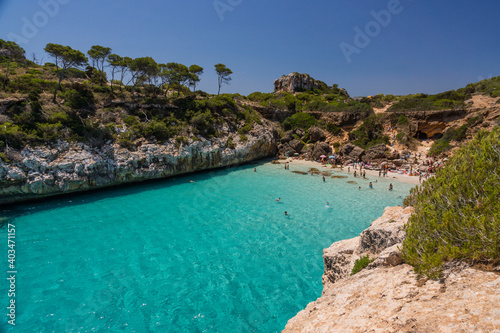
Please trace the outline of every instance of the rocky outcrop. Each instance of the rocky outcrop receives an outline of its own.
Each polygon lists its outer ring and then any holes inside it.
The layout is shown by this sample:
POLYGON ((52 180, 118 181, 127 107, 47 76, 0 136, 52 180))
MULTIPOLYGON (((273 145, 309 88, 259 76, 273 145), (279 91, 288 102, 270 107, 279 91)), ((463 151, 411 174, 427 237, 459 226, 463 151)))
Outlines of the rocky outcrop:
POLYGON ((381 144, 372 147, 367 150, 365 155, 361 157, 364 162, 366 162, 373 161, 379 159, 385 159, 386 157, 386 151, 388 151, 388 149, 385 144, 381 144))
POLYGON ((291 333, 327 333, 360 332, 390 333, 395 332, 421 332, 425 333, 446 332, 498 332, 500 324, 498 305, 500 294, 500 278, 498 274, 468 268, 450 276, 445 282, 420 280, 409 265, 400 265, 395 267, 380 267, 370 270, 365 270, 347 279, 340 281, 326 291, 322 297, 310 304, 286 325, 284 332, 291 333))
POLYGON ((310 140, 311 143, 315 143, 319 141, 324 141, 326 138, 326 136, 323 130, 318 127, 314 126, 313 126, 308 129, 308 132, 310 140))
POLYGON ((100 148, 92 148, 80 143, 60 142, 50 147, 25 148, 21 153, 21 161, 9 163, 0 162, 0 204, 33 199, 65 193, 94 189, 121 184, 168 177, 203 170, 234 165, 274 155, 276 151, 275 134, 272 128, 259 125, 247 135, 247 140, 243 142, 235 135, 232 140, 235 148, 228 148, 228 136, 206 140, 194 141, 190 140, 188 144, 179 146, 173 139, 161 144, 145 143, 139 146, 135 152, 110 143, 100 148))
POLYGON ((320 159, 320 156, 324 155, 328 157, 329 156, 331 155, 332 151, 332 149, 327 143, 323 142, 317 142, 314 146, 314 147, 312 151, 312 156, 313 160, 317 160, 320 159))
POLYGON ((402 209, 401 207, 387 207, 382 217, 372 222, 371 226, 355 238, 334 243, 330 248, 324 250, 323 258, 324 258, 325 271, 323 277, 323 284, 325 288, 334 283, 349 276, 356 260, 367 254, 374 258, 386 249, 402 242, 405 235, 403 228, 412 212, 411 208, 402 209))
POLYGON ((497 273, 465 268, 447 275, 445 279, 436 281, 420 278, 409 265, 404 264, 399 249, 404 238, 403 226, 408 220, 412 212, 412 208, 390 207, 385 210, 382 217, 374 221, 370 227, 355 238, 335 243, 324 251, 325 271, 323 278, 324 289, 321 297, 310 304, 293 318, 289 320, 283 332, 305 333, 310 332, 431 332, 498 332, 500 327, 500 315, 498 304, 500 297, 500 277, 497 273), (367 254, 375 260, 366 268, 351 276, 352 268, 356 259, 367 254))
POLYGON ((349 160, 356 162, 358 162, 363 155, 365 154, 365 150, 352 144, 345 144, 344 146, 340 147, 339 152, 339 154, 349 160))
POLYGON ((315 88, 327 88, 326 84, 320 81, 315 80, 311 76, 307 74, 291 73, 292 74, 282 76, 282 77, 274 81, 274 92, 293 92, 300 91, 311 90, 315 88))

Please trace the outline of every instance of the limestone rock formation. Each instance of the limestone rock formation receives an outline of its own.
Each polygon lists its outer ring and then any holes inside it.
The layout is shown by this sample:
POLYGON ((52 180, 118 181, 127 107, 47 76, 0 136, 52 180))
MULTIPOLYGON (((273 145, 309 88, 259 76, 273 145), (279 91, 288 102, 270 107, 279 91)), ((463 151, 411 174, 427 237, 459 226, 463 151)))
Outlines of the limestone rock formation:
POLYGON ((346 157, 346 158, 355 162, 358 162, 361 157, 365 154, 365 150, 352 144, 348 143, 341 147, 340 146, 339 153, 340 155, 346 157))
POLYGON ((380 267, 370 270, 366 269, 351 277, 340 281, 326 290, 321 298, 310 304, 287 324, 283 333, 298 333, 371 332, 383 333, 402 332, 499 332, 500 322, 499 305, 500 291, 500 278, 498 274, 468 268, 448 277, 446 282, 419 280, 410 265, 401 265, 394 267, 380 267))
POLYGON ((321 128, 315 126, 311 126, 308 131, 310 140, 311 143, 315 143, 319 141, 324 141, 326 138, 326 136, 324 132, 321 128))
POLYGON ((317 142, 314 146, 312 153, 312 158, 315 160, 320 159, 320 157, 321 155, 330 156, 332 152, 332 149, 327 143, 323 142, 317 142))
POLYGON ((311 90, 315 88, 326 88, 327 86, 324 82, 315 80, 311 76, 307 74, 291 73, 292 74, 282 76, 282 77, 274 81, 274 92, 294 92, 298 91, 311 90))
POLYGON ((214 168, 234 165, 274 155, 276 151, 276 143, 273 127, 258 125, 247 136, 247 140, 243 142, 233 137, 234 149, 227 146, 228 137, 214 138, 210 140, 191 141, 181 147, 172 139, 163 144, 144 143, 135 151, 130 151, 115 144, 108 144, 100 148, 92 148, 81 143, 60 142, 52 146, 30 148, 28 147, 21 151, 22 159, 18 162, 6 163, 0 160, 0 204, 39 198, 59 194, 86 190, 121 184, 161 178, 214 168))
POLYGON ((324 287, 322 296, 289 320, 283 332, 292 333, 325 332, 381 332, 500 332, 500 277, 497 273, 478 270, 471 268, 463 268, 450 274, 444 280, 434 281, 420 278, 409 265, 404 264, 399 249, 404 238, 403 226, 408 220, 412 212, 412 208, 390 207, 385 209, 383 216, 373 222, 371 226, 356 238, 335 243, 324 251, 325 272, 323 278, 324 287), (366 268, 354 275, 350 276, 355 260, 367 254, 375 260, 366 268))
POLYGON ((301 141, 297 140, 293 139, 295 140, 290 141, 289 144, 292 149, 297 153, 300 153, 304 145, 301 141))
POLYGON ((372 161, 378 159, 382 159, 386 158, 386 151, 388 150, 385 144, 381 144, 372 147, 367 150, 365 155, 361 157, 364 162, 372 161))

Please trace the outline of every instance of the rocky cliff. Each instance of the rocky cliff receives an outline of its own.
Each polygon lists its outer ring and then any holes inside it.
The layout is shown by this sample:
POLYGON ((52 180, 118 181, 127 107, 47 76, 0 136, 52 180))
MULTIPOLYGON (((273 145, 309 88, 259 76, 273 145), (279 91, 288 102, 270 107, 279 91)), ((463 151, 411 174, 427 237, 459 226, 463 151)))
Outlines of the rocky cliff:
POLYGON ((100 148, 92 148, 81 143, 59 142, 51 146, 27 147, 13 157, 10 163, 0 162, 0 204, 22 201, 72 192, 82 191, 115 185, 168 177, 203 170, 234 165, 272 156, 276 153, 275 133, 271 126, 256 125, 243 142, 237 134, 229 140, 230 134, 218 138, 196 141, 191 140, 186 144, 178 143, 173 140, 162 143, 143 143, 134 151, 122 148, 116 144, 107 144, 100 148))
POLYGON ((310 75, 306 74, 292 73, 291 74, 282 76, 282 77, 274 81, 275 92, 293 92, 300 91, 311 90, 315 88, 326 88, 327 86, 324 82, 313 79, 310 75))
POLYGON ((324 289, 321 297, 310 304, 287 323, 284 332, 343 332, 500 332, 500 274, 493 272, 486 272, 468 267, 448 271, 445 278, 439 281, 435 281, 419 278, 411 266, 404 264, 399 249, 405 236, 403 227, 412 213, 412 208, 388 207, 383 216, 372 223, 370 227, 355 238, 338 242, 324 251, 325 272, 323 278, 324 289), (366 268, 354 275, 350 275, 356 259, 366 255, 375 260, 366 268))

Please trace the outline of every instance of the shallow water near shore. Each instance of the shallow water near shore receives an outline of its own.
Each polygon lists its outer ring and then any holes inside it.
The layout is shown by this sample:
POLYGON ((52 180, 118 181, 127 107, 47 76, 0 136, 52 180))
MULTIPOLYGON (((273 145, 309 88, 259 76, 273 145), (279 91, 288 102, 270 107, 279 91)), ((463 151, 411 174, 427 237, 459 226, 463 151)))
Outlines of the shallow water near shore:
MULTIPOLYGON (((339 240, 355 237, 383 212, 386 206, 400 205, 413 185, 375 177, 361 178, 331 178, 291 173, 295 170, 308 171, 308 166, 296 166, 292 164, 286 172, 283 165, 259 164, 190 175, 156 182, 58 199, 36 204, 17 206, 4 213, 15 226, 16 258, 16 327, 7 324, 8 280, 1 283, 0 298, 5 314, 0 322, 0 332, 275 332, 281 331, 289 319, 322 294, 321 278, 323 271, 322 250, 339 240), (388 191, 390 181, 394 186, 394 191, 388 191), (374 189, 367 188, 372 180, 374 189)), ((7 223, 0 226, 0 238, 4 255, 0 265, 5 274, 9 271, 7 259, 7 223)), ((322 172, 332 170, 318 167, 322 172)))

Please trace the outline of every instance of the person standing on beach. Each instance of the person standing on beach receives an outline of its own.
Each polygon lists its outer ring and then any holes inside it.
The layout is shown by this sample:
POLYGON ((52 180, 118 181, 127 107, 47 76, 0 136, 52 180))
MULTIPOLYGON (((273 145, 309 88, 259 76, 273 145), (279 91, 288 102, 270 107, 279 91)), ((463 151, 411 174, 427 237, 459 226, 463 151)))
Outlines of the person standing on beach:
POLYGON ((353 174, 355 178, 356 176, 357 178, 357 174, 356 169, 353 174))
POLYGON ((379 175, 377 176, 381 177, 382 172, 381 168, 379 171, 379 175))
POLYGON ((350 165, 348 168, 348 174, 350 174, 350 165))
POLYGON ((363 178, 366 178, 366 172, 364 169, 363 174, 363 178))

